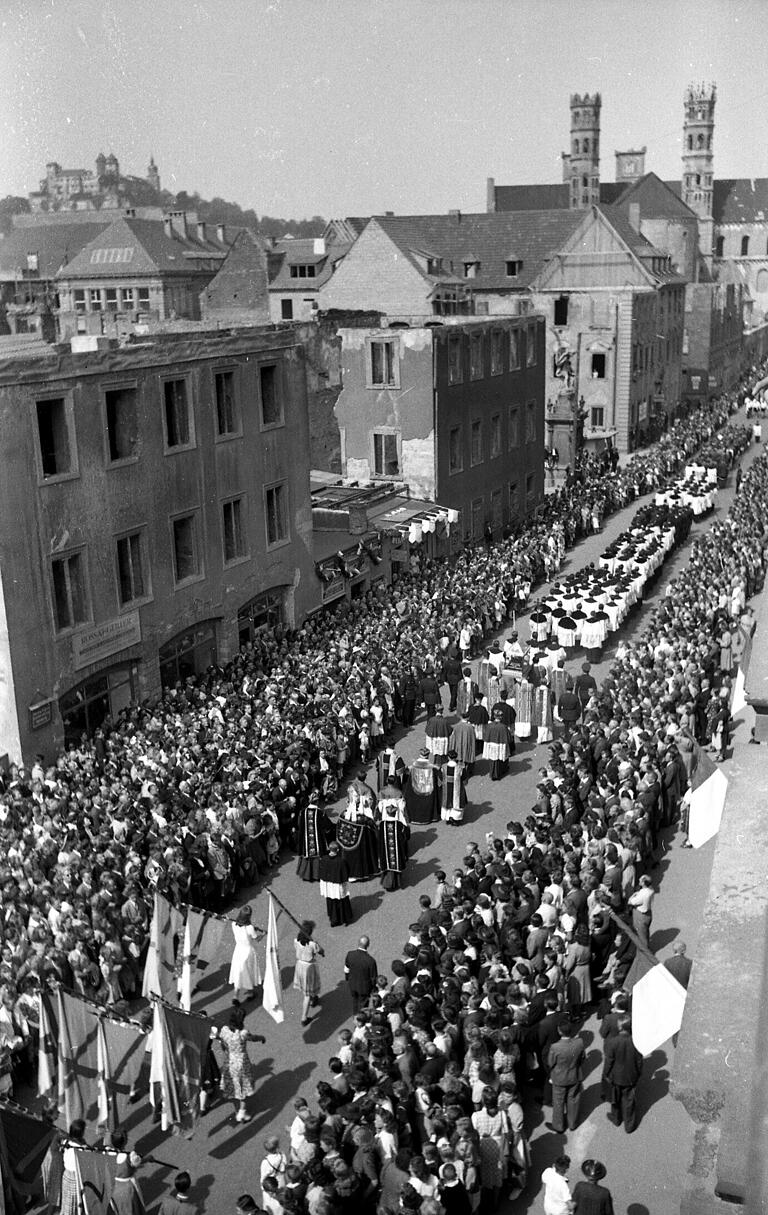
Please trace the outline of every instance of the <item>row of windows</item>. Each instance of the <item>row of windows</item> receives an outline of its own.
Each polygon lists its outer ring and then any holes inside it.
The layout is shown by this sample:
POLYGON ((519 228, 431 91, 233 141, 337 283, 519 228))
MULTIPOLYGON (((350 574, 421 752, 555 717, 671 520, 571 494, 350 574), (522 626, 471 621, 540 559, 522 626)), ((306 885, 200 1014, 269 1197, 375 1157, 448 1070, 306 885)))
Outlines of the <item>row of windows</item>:
MULTIPOLYGON (((86 549, 81 548, 53 558, 51 570, 54 616, 57 632, 88 623, 92 619, 86 549)), ((140 528, 115 539, 114 558, 118 602, 121 607, 136 606, 152 597, 152 582, 146 529, 140 528)), ((178 588, 204 576, 201 512, 196 509, 170 518, 174 582, 178 588)), ((228 567, 249 557, 246 496, 240 495, 221 503, 220 524, 223 564, 228 567)), ((264 488, 264 520, 266 544, 269 550, 290 540, 290 531, 287 484, 283 482, 264 488)))
MULTIPOLYGON (((488 336, 490 336, 490 375, 500 375, 507 371, 520 370, 524 353, 526 367, 536 365, 536 325, 528 325, 526 329, 492 330, 489 335, 483 332, 470 333, 468 379, 475 380, 485 378, 488 336)), ((366 380, 368 388, 400 388, 400 364, 399 341, 395 337, 369 340, 367 351, 366 380)), ((458 334, 448 338, 448 356, 449 384, 464 383, 466 369, 463 336, 458 334)))
POLYGON ((119 312, 148 309, 150 304, 150 288, 145 286, 110 286, 105 288, 75 289, 73 295, 75 313, 82 314, 89 312, 119 312))
POLYGON ((525 499, 521 502, 520 495, 521 487, 517 481, 510 482, 506 490, 500 489, 491 492, 487 513, 485 498, 481 497, 472 501, 470 511, 470 532, 472 539, 479 540, 484 536, 485 523, 490 523, 494 529, 500 528, 504 522, 513 524, 523 515, 530 513, 535 504, 535 475, 531 473, 526 475, 525 486, 525 499))
MULTIPOLYGON (((745 257, 750 255, 750 247, 751 243, 749 235, 742 235, 740 243, 740 256, 745 257)), ((725 239, 723 235, 716 237, 715 256, 721 259, 724 255, 725 239)), ((757 251, 753 251, 752 256, 763 256, 757 251)), ((768 256, 768 241, 766 245, 765 255, 768 256)))
MULTIPOLYGON (((463 424, 449 429, 449 474, 455 474, 464 470, 465 439, 465 428, 463 424)), ((483 419, 474 419, 470 425, 470 468, 482 464, 486 461, 483 419)), ((508 408, 507 421, 507 451, 512 451, 521 446, 521 406, 513 405, 508 408)), ((493 460, 501 456, 503 451, 502 420, 501 414, 495 414, 490 418, 489 439, 489 459, 493 460)), ((535 442, 537 438, 537 424, 536 401, 529 401, 525 407, 525 444, 535 442)))
MULTIPOLYGON (((77 474, 78 466, 72 401, 67 397, 47 397, 36 401, 36 416, 42 476, 45 480, 77 474)), ((105 389, 103 393, 103 413, 108 464, 139 458, 140 441, 138 386, 131 384, 105 389)), ((188 379, 181 377, 161 380, 162 421, 166 453, 194 448, 196 444, 195 422, 188 379)), ((240 436, 242 432, 242 412, 236 372, 232 369, 213 372, 216 436, 221 439, 240 436)), ((284 424, 283 402, 278 365, 262 364, 259 368, 259 404, 262 429, 284 424)))

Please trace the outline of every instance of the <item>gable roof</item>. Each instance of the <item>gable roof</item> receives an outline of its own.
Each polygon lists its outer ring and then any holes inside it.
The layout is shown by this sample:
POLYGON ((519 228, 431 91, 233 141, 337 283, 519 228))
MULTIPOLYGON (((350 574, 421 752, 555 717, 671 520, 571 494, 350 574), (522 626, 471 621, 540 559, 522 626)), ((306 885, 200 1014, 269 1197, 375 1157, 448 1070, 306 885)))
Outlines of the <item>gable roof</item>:
POLYGON ((63 265, 73 259, 87 243, 103 231, 103 224, 64 224, 14 228, 0 243, 0 281, 29 280, 52 280, 63 265), (27 270, 27 254, 38 254, 38 268, 36 272, 27 270))
POLYGON ((409 216, 376 216, 375 221, 423 276, 429 282, 460 282, 476 290, 504 288, 508 290, 522 290, 536 277, 546 260, 552 256, 583 219, 584 212, 565 210, 409 216), (428 255, 443 258, 443 273, 428 274, 418 258, 428 255), (521 271, 514 279, 505 272, 508 260, 522 261, 521 271), (480 262, 475 278, 464 278, 463 262, 480 262))
POLYGON ((336 241, 326 246, 326 253, 319 254, 314 252, 314 240, 301 238, 275 242, 276 246, 268 251, 269 279, 270 290, 283 291, 291 290, 300 291, 316 289, 326 283, 333 273, 336 263, 344 257, 351 247, 353 242, 336 241), (290 269, 291 265, 313 265, 315 269, 314 277, 310 278, 291 277, 290 269))
MULTIPOLYGON (((716 179, 713 184, 713 219, 716 224, 736 224, 768 222, 768 178, 716 179)), ((677 196, 681 195, 681 181, 670 181, 665 183, 677 196)))
MULTIPOLYGON (((494 187, 495 212, 505 212, 543 210, 569 210, 569 183, 543 183, 494 187)), ((626 182, 600 182, 600 203, 608 205, 615 203, 626 188, 626 182)))
POLYGON ((638 285, 644 283, 650 285, 684 281, 669 267, 668 258, 631 225, 625 212, 617 206, 595 206, 590 208, 569 213, 579 217, 580 221, 558 251, 560 257, 554 262, 542 265, 538 281, 533 285, 538 289, 545 289, 552 272, 557 273, 557 267, 561 257, 567 262, 570 255, 581 252, 585 241, 593 228, 594 222, 608 228, 614 245, 618 245, 634 266, 638 285))
POLYGON ((639 203, 641 218, 657 218, 678 219, 682 221, 690 221, 697 218, 694 211, 682 199, 679 192, 671 188, 669 184, 663 181, 653 171, 626 185, 624 191, 613 206, 627 209, 630 203, 639 203))
POLYGON ((186 238, 175 232, 167 236, 164 224, 156 221, 120 217, 106 228, 101 227, 98 232, 57 275, 58 279, 134 277, 153 273, 189 275, 203 271, 210 276, 210 258, 218 265, 226 255, 231 242, 222 243, 215 239, 199 240, 193 233, 196 229, 189 229, 186 238))

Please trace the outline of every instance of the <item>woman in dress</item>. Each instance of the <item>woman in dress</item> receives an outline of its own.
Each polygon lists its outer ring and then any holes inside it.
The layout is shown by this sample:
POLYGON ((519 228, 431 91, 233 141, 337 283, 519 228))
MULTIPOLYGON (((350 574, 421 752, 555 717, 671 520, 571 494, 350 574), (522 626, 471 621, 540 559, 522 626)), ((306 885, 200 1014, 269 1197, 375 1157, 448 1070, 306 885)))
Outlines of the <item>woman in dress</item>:
POLYGON ((255 989, 262 984, 262 975, 256 952, 257 932, 251 923, 252 909, 249 904, 240 909, 232 927, 235 944, 228 981, 235 988, 234 995, 235 1000, 248 999, 252 997, 255 989))
POLYGON ((569 945, 566 955, 564 969, 567 980, 567 1002, 572 1013, 578 1016, 592 1001, 592 991, 590 971, 591 949, 589 929, 584 925, 577 925, 573 939, 569 945))
POLYGON ((85 1122, 81 1119, 76 1119, 70 1124, 67 1138, 69 1141, 63 1149, 63 1170, 61 1181, 59 1215, 81 1215, 83 1210, 78 1191, 77 1170, 76 1158, 77 1154, 76 1144, 85 1147, 84 1135, 85 1131, 85 1122))
POLYGON ((226 1057, 222 1071, 222 1096, 226 1099, 234 1100, 236 1104, 235 1122, 245 1122, 250 1119, 246 1111, 246 1100, 255 1093, 255 1068, 247 1053, 247 1041, 266 1043, 266 1039, 263 1035, 252 1034, 244 1028, 245 1012, 241 1006, 234 1006, 231 1012, 228 1025, 222 1028, 220 1038, 226 1053, 226 1057))
POLYGON ((293 986, 303 994, 301 1026, 307 1026, 311 1019, 309 1010, 319 1004, 320 982, 319 968, 316 958, 324 956, 324 951, 312 937, 315 922, 306 920, 302 923, 294 943, 295 948, 296 962, 293 986))
POLYGON ((471 1117, 472 1124, 479 1136, 480 1168, 480 1178, 482 1194, 481 1208, 485 1211, 493 1211, 497 1208, 507 1173, 509 1146, 509 1122, 506 1112, 498 1108, 498 1100, 496 1091, 488 1086, 484 1091, 482 1108, 474 1112, 471 1117))

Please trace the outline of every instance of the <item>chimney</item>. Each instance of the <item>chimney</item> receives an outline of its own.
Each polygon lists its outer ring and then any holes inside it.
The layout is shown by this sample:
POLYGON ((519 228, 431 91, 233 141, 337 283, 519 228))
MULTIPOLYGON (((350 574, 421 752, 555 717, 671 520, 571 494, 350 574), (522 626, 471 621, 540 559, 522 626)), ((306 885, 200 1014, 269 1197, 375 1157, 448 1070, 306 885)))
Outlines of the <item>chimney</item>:
POLYGON ((324 237, 314 238, 313 243, 313 253, 317 256, 323 256, 326 252, 326 245, 324 237))
POLYGON ((198 241, 202 242, 206 242, 206 225, 205 221, 197 221, 197 237, 198 241))
POLYGON ((386 217, 394 217, 394 211, 388 210, 384 212, 385 216, 386 217))
POLYGON ((449 217, 455 220, 458 225, 461 221, 461 211, 458 209, 449 209, 448 213, 449 217))
POLYGON ((173 223, 171 215, 168 214, 163 216, 163 221, 164 233, 166 237, 171 238, 173 235, 173 223))
POLYGON ((635 232, 640 233, 640 206, 639 202, 630 202, 629 204, 628 213, 629 223, 635 232))
POLYGON ((216 231, 217 241, 221 244, 226 244, 226 226, 222 223, 218 223, 216 227, 216 231))
POLYGON ((490 213, 496 212, 495 179, 492 177, 487 178, 486 193, 486 211, 490 213))
POLYGON ((182 240, 187 238, 187 216, 184 210, 171 212, 172 228, 182 240))

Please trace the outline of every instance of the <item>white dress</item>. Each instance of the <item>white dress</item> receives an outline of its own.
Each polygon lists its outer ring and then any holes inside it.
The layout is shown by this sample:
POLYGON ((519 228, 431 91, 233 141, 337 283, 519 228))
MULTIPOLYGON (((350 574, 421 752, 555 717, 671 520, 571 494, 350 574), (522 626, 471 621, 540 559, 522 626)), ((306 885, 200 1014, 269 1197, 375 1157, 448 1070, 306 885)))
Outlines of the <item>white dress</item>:
POLYGON ((245 991, 252 990, 262 984, 262 974, 256 951, 257 932, 251 924, 242 925, 234 924, 232 926, 235 944, 228 981, 236 990, 245 991))

